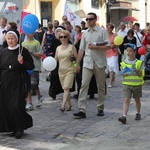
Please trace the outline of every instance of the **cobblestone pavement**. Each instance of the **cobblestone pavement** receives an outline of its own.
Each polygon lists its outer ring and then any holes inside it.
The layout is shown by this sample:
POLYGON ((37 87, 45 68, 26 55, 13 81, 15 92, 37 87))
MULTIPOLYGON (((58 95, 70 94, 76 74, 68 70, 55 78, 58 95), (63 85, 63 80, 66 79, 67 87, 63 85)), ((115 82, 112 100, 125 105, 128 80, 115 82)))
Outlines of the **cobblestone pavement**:
MULTIPOLYGON (((34 123, 34 126, 25 131, 25 134, 22 139, 17 140, 5 133, 0 133, 0 150, 149 150, 150 148, 150 95, 150 81, 146 81, 143 87, 142 110, 141 109, 142 119, 139 121, 135 121, 134 119, 136 111, 135 110, 135 104, 133 100, 131 102, 130 107, 127 118, 127 124, 124 125, 118 122, 118 118, 122 115, 123 94, 121 82, 122 77, 120 75, 116 76, 116 80, 113 88, 108 88, 107 94, 105 102, 105 115, 101 117, 96 116, 97 112, 96 107, 96 99, 87 99, 87 118, 83 119, 74 119, 72 114, 78 111, 77 106, 77 100, 72 98, 72 111, 68 112, 61 113, 59 109, 61 105, 62 99, 62 94, 58 95, 56 100, 52 100, 48 95, 48 91, 49 83, 45 80, 46 72, 42 72, 41 75, 40 88, 44 98, 43 104, 41 108, 36 108, 37 98, 35 95, 33 98, 34 110, 28 113, 32 115, 34 123)), ((72 96, 75 93, 71 93, 72 96)), ((94 96, 97 97, 97 95, 94 96)))

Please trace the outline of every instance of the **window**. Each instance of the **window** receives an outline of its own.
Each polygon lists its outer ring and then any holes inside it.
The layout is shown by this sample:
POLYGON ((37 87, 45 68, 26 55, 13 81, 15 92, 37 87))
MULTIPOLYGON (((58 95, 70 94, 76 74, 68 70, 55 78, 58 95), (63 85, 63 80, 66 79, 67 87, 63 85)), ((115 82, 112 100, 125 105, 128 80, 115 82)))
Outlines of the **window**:
POLYGON ((79 0, 66 0, 66 2, 69 8, 73 11, 80 9, 79 8, 79 0))
POLYGON ((97 8, 98 10, 99 6, 99 0, 91 0, 91 4, 92 8, 97 8))
POLYGON ((67 2, 71 2, 78 3, 80 1, 78 0, 66 0, 67 2))
POLYGON ((51 19, 52 13, 52 2, 41 2, 41 20, 42 18, 41 22, 43 26, 43 27, 47 27, 47 22, 52 21, 52 17, 51 19))

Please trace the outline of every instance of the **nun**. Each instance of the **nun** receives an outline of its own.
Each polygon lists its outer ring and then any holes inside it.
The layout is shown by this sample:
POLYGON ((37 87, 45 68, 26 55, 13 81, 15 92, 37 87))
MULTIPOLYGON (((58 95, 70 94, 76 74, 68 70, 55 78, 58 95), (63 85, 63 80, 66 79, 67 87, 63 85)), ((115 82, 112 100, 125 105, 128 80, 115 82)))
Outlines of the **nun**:
POLYGON ((34 69, 34 65, 33 60, 27 49, 20 47, 20 44, 18 44, 19 38, 19 33, 16 29, 11 29, 7 31, 6 35, 6 39, 8 46, 9 47, 4 48, 0 54, 0 132, 12 133, 10 134, 14 136, 14 137, 18 139, 22 137, 24 130, 33 126, 33 121, 31 116, 26 112, 25 107, 26 103, 25 98, 27 97, 28 87, 27 83, 28 79, 28 75, 26 70, 32 70, 34 69))

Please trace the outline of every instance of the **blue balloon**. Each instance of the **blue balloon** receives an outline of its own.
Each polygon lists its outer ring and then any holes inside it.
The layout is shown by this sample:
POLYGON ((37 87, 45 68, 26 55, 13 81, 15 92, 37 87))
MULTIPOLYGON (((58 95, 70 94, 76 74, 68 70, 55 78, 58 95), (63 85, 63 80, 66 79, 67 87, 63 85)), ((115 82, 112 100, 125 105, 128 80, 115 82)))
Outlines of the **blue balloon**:
POLYGON ((39 20, 38 20, 37 16, 36 16, 32 14, 29 14, 25 16, 22 21, 22 30, 23 30, 25 34, 31 34, 35 32, 38 28, 39 24, 39 20))

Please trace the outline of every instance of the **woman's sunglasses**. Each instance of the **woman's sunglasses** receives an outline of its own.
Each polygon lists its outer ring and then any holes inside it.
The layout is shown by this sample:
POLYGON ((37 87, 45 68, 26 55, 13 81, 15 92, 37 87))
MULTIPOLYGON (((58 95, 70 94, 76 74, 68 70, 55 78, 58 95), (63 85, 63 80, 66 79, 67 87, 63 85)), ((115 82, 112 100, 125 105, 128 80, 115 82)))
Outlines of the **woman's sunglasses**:
POLYGON ((67 36, 60 36, 60 38, 67 38, 67 36))

